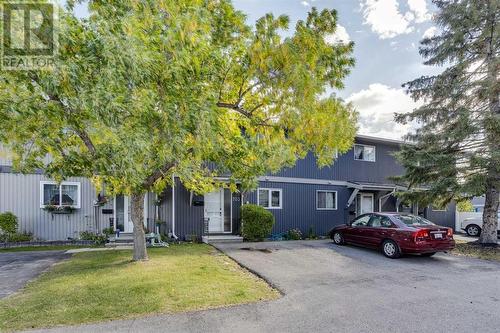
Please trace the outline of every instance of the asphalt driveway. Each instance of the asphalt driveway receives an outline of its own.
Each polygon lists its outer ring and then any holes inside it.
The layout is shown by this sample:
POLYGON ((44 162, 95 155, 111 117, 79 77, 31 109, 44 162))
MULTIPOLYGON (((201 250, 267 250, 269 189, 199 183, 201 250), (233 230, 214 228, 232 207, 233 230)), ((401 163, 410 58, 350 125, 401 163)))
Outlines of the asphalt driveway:
POLYGON ((55 263, 70 256, 62 251, 34 251, 32 252, 0 252, 0 299, 9 295, 15 292, 24 286, 29 281, 35 278, 55 263))
MULTIPOLYGON (((230 244, 219 245, 221 250, 270 281, 286 294, 279 300, 220 309, 173 315, 163 315, 75 327, 71 328, 71 332, 136 332, 312 332, 498 332, 500 327, 500 263, 490 262, 441 254, 431 258, 413 257, 391 260, 374 251, 347 246, 339 248, 327 240, 287 242, 230 244)), ((69 328, 59 328, 51 331, 67 332, 69 328)))

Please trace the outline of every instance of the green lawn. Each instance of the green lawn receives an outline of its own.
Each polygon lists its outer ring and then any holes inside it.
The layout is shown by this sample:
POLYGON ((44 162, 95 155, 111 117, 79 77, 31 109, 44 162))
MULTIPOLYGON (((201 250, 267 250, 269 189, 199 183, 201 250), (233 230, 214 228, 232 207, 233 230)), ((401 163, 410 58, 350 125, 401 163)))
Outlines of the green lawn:
POLYGON ((15 252, 36 251, 43 251, 64 250, 74 249, 85 248, 90 248, 101 247, 103 246, 87 245, 51 245, 49 246, 30 246, 11 248, 2 248, 0 249, 0 253, 7 252, 15 252))
POLYGON ((239 267, 236 263, 209 246, 198 244, 186 245, 182 244, 164 248, 149 249, 150 262, 131 262, 131 250, 77 253, 69 260, 56 265, 53 269, 28 285, 22 292, 0 301, 0 332, 13 330, 92 322, 125 318, 154 313, 164 313, 203 309, 278 298, 280 294, 268 286, 265 282, 239 267))

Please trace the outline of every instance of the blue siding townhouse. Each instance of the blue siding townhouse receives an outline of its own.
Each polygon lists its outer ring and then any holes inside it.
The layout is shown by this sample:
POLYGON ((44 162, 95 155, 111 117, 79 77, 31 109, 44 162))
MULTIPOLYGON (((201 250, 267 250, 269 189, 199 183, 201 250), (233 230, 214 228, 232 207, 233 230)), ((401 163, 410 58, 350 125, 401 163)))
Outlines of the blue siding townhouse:
MULTIPOLYGON (((150 230, 155 230, 155 221, 159 219, 166 222, 162 228, 173 236, 182 239, 207 235, 239 235, 241 225, 240 210, 242 204, 251 203, 260 205, 272 212, 276 219, 273 233, 285 232, 293 228, 300 229, 306 236, 311 229, 316 235, 324 235, 335 225, 345 223, 363 213, 378 211, 401 211, 418 214, 444 226, 455 227, 455 206, 452 202, 444 209, 439 210, 432 207, 420 207, 416 204, 408 206, 399 202, 394 195, 394 191, 406 189, 391 181, 389 177, 402 174, 404 170, 391 154, 400 147, 400 141, 358 135, 353 149, 339 156, 333 166, 319 169, 313 156, 309 155, 291 168, 282 170, 278 173, 260 176, 258 190, 245 193, 231 193, 227 188, 200 196, 191 193, 175 178, 175 186, 169 188, 159 197, 151 192, 145 195, 144 225, 150 230)), ((22 231, 30 232, 39 239, 58 240, 77 237, 81 231, 100 231, 104 228, 111 227, 125 233, 132 233, 129 198, 120 195, 103 201, 104 193, 97 193, 87 178, 71 178, 59 185, 40 173, 24 175, 13 172, 8 159, 3 153, 0 157, 0 212, 10 211, 18 216, 22 231), (46 209, 48 205, 71 206, 75 209, 54 213, 46 209)))

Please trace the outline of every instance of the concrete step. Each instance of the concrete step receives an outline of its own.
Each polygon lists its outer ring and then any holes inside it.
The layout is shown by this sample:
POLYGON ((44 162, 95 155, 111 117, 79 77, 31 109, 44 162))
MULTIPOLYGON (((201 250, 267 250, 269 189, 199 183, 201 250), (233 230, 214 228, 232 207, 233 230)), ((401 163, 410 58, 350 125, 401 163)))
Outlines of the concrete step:
POLYGON ((111 243, 106 243, 105 246, 107 248, 124 249, 133 249, 133 242, 131 243, 123 243, 109 242, 111 243))
POLYGON ((239 243, 243 242, 243 237, 236 235, 209 235, 205 236, 202 236, 202 240, 203 242, 208 244, 221 243, 239 243))
POLYGON ((133 242, 133 238, 131 237, 124 237, 114 238, 110 237, 109 240, 112 242, 133 242))
POLYGON ((116 235, 111 235, 109 238, 110 242, 122 243, 126 243, 133 242, 133 234, 131 233, 120 233, 119 237, 116 237, 116 235))

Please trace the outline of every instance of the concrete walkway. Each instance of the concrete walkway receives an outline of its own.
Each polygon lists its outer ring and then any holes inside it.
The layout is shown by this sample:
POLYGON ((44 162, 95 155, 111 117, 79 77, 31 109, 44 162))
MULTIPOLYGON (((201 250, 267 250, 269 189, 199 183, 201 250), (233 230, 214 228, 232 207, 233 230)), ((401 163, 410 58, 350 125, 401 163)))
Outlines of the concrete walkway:
POLYGON ((285 292, 285 296, 275 301, 204 311, 171 315, 160 315, 130 320, 123 320, 73 327, 63 327, 41 332, 243 332, 463 332, 497 332, 500 325, 500 263, 439 254, 432 258, 416 257, 407 257, 397 260, 387 259, 378 252, 349 246, 340 247, 333 245, 330 240, 310 241, 228 244, 219 245, 221 250, 274 283, 285 292))
POLYGON ((5 297, 24 287, 27 282, 35 278, 55 263, 71 256, 70 254, 65 254, 64 251, 33 251, 31 252, 8 252, 0 253, 0 298, 5 297))

